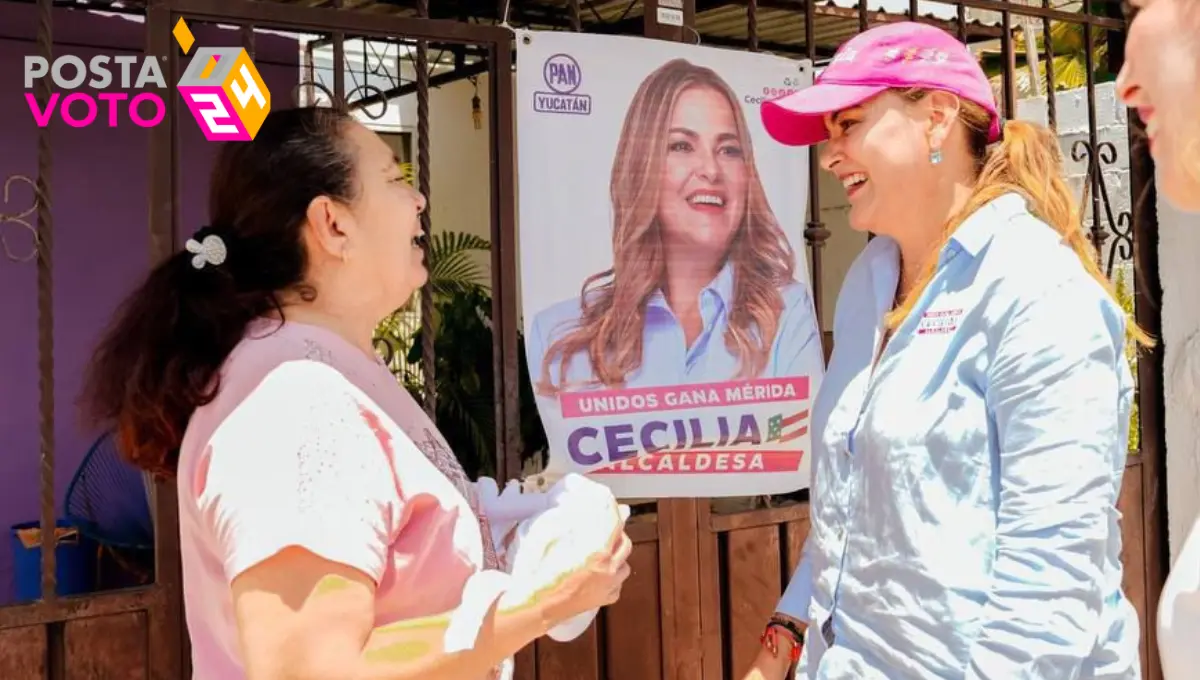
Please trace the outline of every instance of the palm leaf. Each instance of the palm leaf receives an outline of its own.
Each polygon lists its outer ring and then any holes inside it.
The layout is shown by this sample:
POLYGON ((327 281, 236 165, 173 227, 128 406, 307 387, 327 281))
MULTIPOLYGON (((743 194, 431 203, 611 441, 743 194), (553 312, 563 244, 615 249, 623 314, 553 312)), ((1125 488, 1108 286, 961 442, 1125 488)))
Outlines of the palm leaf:
POLYGON ((475 234, 448 231, 431 234, 428 255, 429 282, 436 296, 458 295, 470 289, 490 289, 482 267, 476 259, 472 257, 471 252, 489 252, 491 247, 489 241, 475 234))
MULTIPOLYGON (((1059 21, 1052 21, 1049 38, 1053 54, 1054 87, 1055 91, 1078 89, 1086 86, 1087 78, 1086 37, 1084 24, 1059 21)), ((1030 67, 1024 60, 1026 37, 1025 31, 1018 31, 1014 37, 1013 48, 1019 64, 1014 73, 1018 97, 1033 96, 1034 90, 1030 67)), ((1093 65, 1097 82, 1109 79, 1106 69, 1108 50, 1107 31, 1093 31, 1093 65)), ((982 54, 985 70, 989 76, 989 80, 998 96, 1003 92, 1003 60, 1000 52, 990 51, 982 54)), ((1044 59, 1046 35, 1038 30, 1037 35, 1037 48, 1044 58, 1038 62, 1038 81, 1040 85, 1037 91, 1044 92, 1048 91, 1046 63, 1044 59)))

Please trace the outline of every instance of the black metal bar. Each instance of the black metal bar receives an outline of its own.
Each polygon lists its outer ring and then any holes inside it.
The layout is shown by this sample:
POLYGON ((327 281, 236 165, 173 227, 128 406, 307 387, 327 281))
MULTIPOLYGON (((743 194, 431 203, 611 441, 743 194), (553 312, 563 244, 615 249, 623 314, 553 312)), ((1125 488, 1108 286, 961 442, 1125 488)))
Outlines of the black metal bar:
POLYGON ((240 29, 241 38, 243 47, 246 51, 251 60, 255 60, 256 54, 255 35, 253 25, 249 24, 243 24, 240 29))
POLYGON ((302 57, 302 67, 306 76, 301 84, 304 89, 304 104, 311 106, 316 102, 316 89, 315 85, 317 81, 314 56, 315 48, 315 41, 306 43, 302 57))
MULTIPOLYGON (((821 251, 830 233, 821 222, 820 205, 820 191, 819 174, 820 170, 817 153, 817 147, 809 147, 807 152, 809 157, 809 219, 803 234, 811 252, 812 269, 810 276, 812 281, 813 299, 818 326, 823 331, 822 312, 822 267, 821 251)), ((811 0, 805 4, 805 47, 810 62, 815 63, 817 53, 815 33, 815 0, 811 0)))
POLYGON ((757 52, 759 48, 758 23, 758 0, 748 0, 747 5, 747 25, 748 49, 753 52, 757 52))
MULTIPOLYGON (((333 50, 333 79, 334 85, 332 94, 334 101, 330 103, 335 107, 346 107, 345 78, 345 32, 341 30, 334 30, 331 35, 331 39, 333 50)), ((333 7, 339 10, 343 7, 343 0, 333 0, 333 7)))
MULTIPOLYGON (((178 526, 178 507, 177 490, 173 481, 157 479, 151 493, 155 547, 154 590, 158 591, 152 601, 148 638, 150 677, 156 679, 192 677, 191 661, 182 594, 182 573, 178 526)), ((147 165, 149 261, 153 266, 170 257, 176 248, 176 229, 178 97, 164 97, 165 115, 159 125, 149 130, 147 165)), ((175 18, 166 0, 150 0, 146 14, 146 55, 160 59, 168 83, 178 82, 180 53, 171 36, 175 18)))
POLYGON ((1011 13, 1005 10, 1002 14, 1002 50, 1003 70, 1002 79, 1003 89, 1002 112, 1004 116, 1010 119, 1017 117, 1016 110, 1015 56, 1013 46, 1011 13))
MULTIPOLYGON (((1090 189, 1092 209, 1091 239, 1095 248, 1098 261, 1107 235, 1102 224, 1100 206, 1101 157, 1098 141, 1095 94, 1094 34, 1091 26, 1083 25, 1084 39, 1086 78, 1086 92, 1088 119, 1088 134, 1090 153, 1087 182, 1090 189)), ((1090 2, 1085 2, 1085 6, 1090 12, 1090 2)))
MULTIPOLYGON (((418 189, 426 198, 426 208, 420 215, 426 261, 430 256, 431 216, 432 204, 430 186, 429 92, 430 78, 428 59, 429 46, 427 41, 418 39, 415 56, 417 111, 417 173, 418 189)), ((422 363, 424 408, 428 416, 436 423, 437 398, 434 320, 434 302, 432 292, 432 282, 427 281, 420 291, 420 305, 422 337, 422 363)), ((429 0, 418 0, 418 16, 424 18, 429 17, 429 0)))
POLYGON ((513 62, 511 44, 507 41, 491 47, 488 63, 492 65, 489 74, 491 156, 490 173, 492 216, 491 232, 492 240, 491 258, 493 274, 493 355, 497 432, 497 472, 502 482, 521 477, 522 455, 520 420, 519 363, 518 351, 517 244, 515 162, 513 62))
MULTIPOLYGON (((1047 17, 1043 17, 1043 40, 1046 56, 1046 72, 1048 119, 1050 128, 1057 132, 1057 93, 1054 71, 1054 55, 1051 37, 1051 20, 1047 17)), ((1048 9, 1050 5, 1050 0, 1042 0, 1043 7, 1048 9)))
MULTIPOLYGON (((39 128, 37 135, 36 215, 38 236, 36 270, 37 292, 38 382, 40 425, 40 483, 41 599, 48 603, 56 602, 56 552, 57 540, 55 504, 55 392, 53 267, 54 245, 54 229, 51 200, 53 157, 51 126, 47 125, 39 128)), ((37 0, 37 53, 51 64, 54 58, 53 35, 53 0, 37 0)), ((52 79, 44 76, 35 82, 35 96, 41 110, 46 111, 52 94, 52 79)))

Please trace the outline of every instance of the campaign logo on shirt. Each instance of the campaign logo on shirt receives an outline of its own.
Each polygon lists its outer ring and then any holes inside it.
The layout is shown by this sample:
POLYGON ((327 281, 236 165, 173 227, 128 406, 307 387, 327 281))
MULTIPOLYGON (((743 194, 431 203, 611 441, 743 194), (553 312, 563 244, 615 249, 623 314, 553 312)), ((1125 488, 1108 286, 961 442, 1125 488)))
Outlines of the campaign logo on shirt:
POLYGON ((917 334, 921 335, 930 334, 945 334, 950 333, 957 329, 964 310, 960 308, 948 310, 933 310, 925 312, 922 316, 918 325, 917 334))

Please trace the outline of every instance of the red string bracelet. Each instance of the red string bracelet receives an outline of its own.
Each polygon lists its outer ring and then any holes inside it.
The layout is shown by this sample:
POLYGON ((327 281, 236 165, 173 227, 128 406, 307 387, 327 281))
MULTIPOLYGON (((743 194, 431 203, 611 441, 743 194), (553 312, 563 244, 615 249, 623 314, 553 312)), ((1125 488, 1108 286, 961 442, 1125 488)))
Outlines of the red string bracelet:
POLYGON ((760 639, 760 644, 771 653, 773 657, 779 658, 779 634, 781 633, 791 641, 792 646, 789 652, 789 660, 793 663, 798 663, 801 651, 802 641, 795 636, 792 631, 775 621, 771 621, 767 625, 760 639))

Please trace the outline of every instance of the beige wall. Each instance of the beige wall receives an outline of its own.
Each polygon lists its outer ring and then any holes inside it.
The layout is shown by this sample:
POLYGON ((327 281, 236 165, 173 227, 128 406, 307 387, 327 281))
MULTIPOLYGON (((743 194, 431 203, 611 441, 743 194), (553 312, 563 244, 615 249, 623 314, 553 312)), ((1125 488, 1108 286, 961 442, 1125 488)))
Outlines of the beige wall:
MULTIPOLYGON (((431 224, 434 231, 452 231, 476 234, 486 239, 491 239, 490 150, 490 133, 488 125, 487 76, 483 74, 478 82, 483 116, 482 129, 475 130, 471 113, 471 102, 475 89, 471 82, 464 80, 431 90, 429 103, 430 199, 431 224)), ((412 158, 417 161, 416 138, 416 97, 414 93, 392 103, 400 108, 401 129, 413 135, 412 158)), ((490 255, 480 252, 477 259, 490 277, 490 255)))
MULTIPOLYGON (((822 251, 821 312, 822 329, 831 332, 837 297, 846 274, 851 264, 867 243, 866 234, 854 231, 849 227, 848 218, 849 207, 845 191, 840 182, 830 173, 819 171, 819 195, 821 220, 830 234, 822 251)), ((821 146, 814 151, 819 154, 821 146)), ((810 254, 810 272, 812 267, 810 254)))

